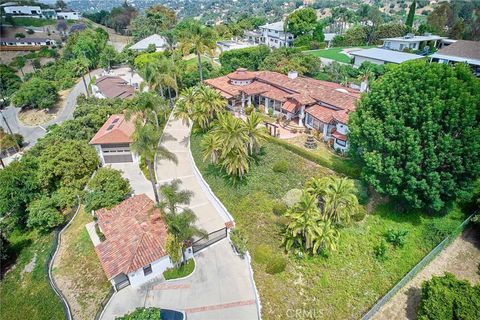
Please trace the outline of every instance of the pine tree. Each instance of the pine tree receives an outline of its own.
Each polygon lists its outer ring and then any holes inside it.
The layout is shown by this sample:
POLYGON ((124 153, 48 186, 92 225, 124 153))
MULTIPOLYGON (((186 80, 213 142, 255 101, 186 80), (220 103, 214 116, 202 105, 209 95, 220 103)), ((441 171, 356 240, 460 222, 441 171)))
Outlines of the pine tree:
POLYGON ((414 18, 415 16, 416 4, 416 0, 414 0, 410 6, 406 22, 406 25, 409 29, 411 31, 413 27, 414 18))

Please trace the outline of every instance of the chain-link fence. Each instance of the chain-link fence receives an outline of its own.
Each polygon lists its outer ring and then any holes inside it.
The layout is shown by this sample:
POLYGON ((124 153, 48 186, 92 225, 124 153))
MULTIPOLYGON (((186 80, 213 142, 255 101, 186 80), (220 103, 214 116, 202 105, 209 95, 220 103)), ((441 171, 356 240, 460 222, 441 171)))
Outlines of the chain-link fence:
POLYGON ((362 320, 367 320, 374 316, 390 299, 393 296, 401 289, 415 276, 445 248, 462 232, 476 213, 471 215, 458 227, 432 250, 400 280, 389 292, 376 302, 376 303, 362 318, 362 320))

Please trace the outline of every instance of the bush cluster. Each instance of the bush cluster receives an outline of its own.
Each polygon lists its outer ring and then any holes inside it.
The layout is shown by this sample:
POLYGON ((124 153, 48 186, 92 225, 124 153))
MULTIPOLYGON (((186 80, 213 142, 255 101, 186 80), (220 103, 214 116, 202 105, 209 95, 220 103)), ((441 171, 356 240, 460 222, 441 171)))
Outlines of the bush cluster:
POLYGON ((276 161, 273 165, 273 171, 279 173, 286 173, 289 169, 289 164, 287 161, 283 160, 278 160, 280 161, 276 161))
POLYGON ((235 248, 242 258, 244 255, 247 251, 247 243, 248 241, 245 233, 241 230, 237 228, 236 228, 231 231, 230 235, 230 239, 235 247, 235 248))
POLYGON ((278 255, 274 253, 273 249, 269 246, 265 244, 259 244, 255 249, 253 257, 254 261, 261 264, 265 264, 265 271, 269 274, 276 274, 282 272, 286 269, 286 265, 287 263, 286 258, 281 255, 278 255))

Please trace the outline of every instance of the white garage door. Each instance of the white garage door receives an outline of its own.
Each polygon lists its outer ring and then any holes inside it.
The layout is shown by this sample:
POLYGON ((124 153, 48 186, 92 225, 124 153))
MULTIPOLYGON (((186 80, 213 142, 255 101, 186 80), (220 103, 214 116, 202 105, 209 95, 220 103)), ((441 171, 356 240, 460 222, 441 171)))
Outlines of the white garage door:
POLYGON ((105 163, 114 163, 133 162, 133 158, 128 144, 122 145, 117 145, 119 144, 115 145, 102 145, 103 158, 104 158, 105 163))

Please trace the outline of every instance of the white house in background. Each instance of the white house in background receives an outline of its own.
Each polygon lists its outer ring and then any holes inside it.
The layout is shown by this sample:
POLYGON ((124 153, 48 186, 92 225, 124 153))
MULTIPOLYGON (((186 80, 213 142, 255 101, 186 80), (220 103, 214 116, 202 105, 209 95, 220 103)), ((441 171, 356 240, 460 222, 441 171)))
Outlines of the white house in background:
POLYGON ((476 76, 480 78, 480 42, 478 41, 457 40, 457 41, 437 51, 437 52, 430 56, 430 62, 453 64, 460 63, 465 63, 469 65, 476 76))
POLYGON ((42 14, 42 9, 38 6, 8 6, 3 8, 6 15, 24 15, 31 16, 29 15, 36 16, 41 16, 42 14))
MULTIPOLYGON (((103 208, 95 212, 98 228, 104 237, 103 241, 99 238, 94 229, 87 225, 87 229, 94 244, 95 249, 105 273, 115 289, 119 290, 129 285, 136 288, 149 281, 162 276, 164 271, 173 265, 166 251, 167 231, 166 223, 160 211, 148 196, 141 194, 127 199, 109 210, 103 208)), ((191 249, 187 249, 187 259, 193 256, 191 249)))
POLYGON ((22 47, 38 47, 56 45, 56 43, 54 40, 47 38, 0 38, 0 46, 5 47, 17 47, 22 50, 22 47))
POLYGON ((223 40, 225 41, 220 41, 216 42, 219 53, 231 50, 237 49, 241 49, 255 46, 258 45, 250 42, 246 42, 234 40, 223 40))
POLYGON ((121 163, 130 162, 139 163, 139 157, 131 150, 130 146, 133 140, 132 137, 135 130, 135 125, 133 119, 127 121, 124 114, 115 114, 110 116, 104 124, 91 140, 89 144, 94 146, 101 161, 102 165, 109 163, 121 163))
POLYGON ((57 16, 58 19, 71 20, 78 20, 81 18, 81 14, 79 12, 70 10, 61 10, 63 11, 58 11, 56 12, 57 16))
POLYGON ((430 45, 436 48, 442 42, 440 41, 446 37, 443 37, 427 33, 422 36, 416 36, 413 34, 408 34, 404 37, 384 38, 383 41, 383 48, 385 49, 401 51, 405 49, 418 50, 422 50, 425 46, 430 45))
POLYGON ((262 35, 262 39, 264 44, 272 48, 291 47, 293 44, 294 37, 293 34, 284 32, 284 21, 279 21, 273 23, 264 25, 259 27, 261 31, 262 35))
POLYGON ((144 51, 148 49, 149 45, 153 44, 155 47, 155 51, 157 52, 165 50, 166 45, 166 41, 165 38, 157 34, 155 34, 141 40, 129 47, 129 49, 139 51, 144 51))
POLYGON ((423 56, 419 55, 396 51, 378 48, 372 48, 363 50, 353 51, 349 52, 354 58, 354 67, 360 67, 363 62, 368 61, 372 63, 381 65, 391 63, 398 64, 407 61, 424 58, 423 56))

